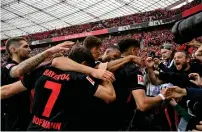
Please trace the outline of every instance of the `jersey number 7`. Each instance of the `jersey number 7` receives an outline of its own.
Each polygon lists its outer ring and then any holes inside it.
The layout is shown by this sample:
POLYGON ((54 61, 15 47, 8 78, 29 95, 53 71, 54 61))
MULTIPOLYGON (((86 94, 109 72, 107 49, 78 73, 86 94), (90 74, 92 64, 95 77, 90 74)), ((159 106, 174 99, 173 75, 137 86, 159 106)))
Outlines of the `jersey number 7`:
POLYGON ((52 90, 52 91, 47 102, 43 112, 42 116, 49 117, 51 113, 53 107, 57 99, 60 92, 61 88, 62 85, 58 83, 50 81, 46 81, 45 86, 44 84, 44 88, 46 88, 52 90))

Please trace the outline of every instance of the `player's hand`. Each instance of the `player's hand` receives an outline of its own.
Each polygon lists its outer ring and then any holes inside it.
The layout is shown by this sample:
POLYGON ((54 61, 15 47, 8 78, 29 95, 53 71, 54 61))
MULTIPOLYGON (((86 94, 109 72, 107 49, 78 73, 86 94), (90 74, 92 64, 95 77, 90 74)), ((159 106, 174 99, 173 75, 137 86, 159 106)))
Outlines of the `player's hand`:
POLYGON ((159 71, 155 70, 156 71, 153 71, 156 76, 159 76, 159 71))
POLYGON ((100 79, 104 81, 108 81, 112 82, 116 80, 115 79, 114 74, 106 70, 102 69, 95 69, 94 72, 91 73, 91 77, 92 76, 96 78, 100 79))
POLYGON ((167 91, 167 88, 162 88, 160 92, 165 98, 167 100, 171 99, 170 94, 169 94, 165 91, 167 91), (169 97, 168 98, 168 96, 169 96, 169 97))
POLYGON ((144 58, 132 55, 130 55, 131 59, 131 61, 135 63, 141 67, 145 66, 144 65, 144 61, 145 59, 144 58))
POLYGON ((167 88, 162 88, 160 92, 166 99, 166 100, 169 99, 172 99, 167 97, 171 95, 166 92, 167 90, 167 88))
POLYGON ((162 88, 160 92, 161 92, 161 94, 165 95, 165 93, 167 89, 166 88, 162 88))
POLYGON ((198 86, 202 87, 202 81, 199 74, 197 73, 191 73, 190 75, 189 73, 189 77, 190 79, 191 77, 195 80, 191 80, 189 81, 197 85, 198 86))
POLYGON ((145 64, 147 68, 152 68, 154 66, 154 62, 152 58, 153 57, 149 57, 145 60, 145 64))
POLYGON ((164 95, 166 99, 176 98, 180 98, 186 95, 186 89, 178 87, 179 86, 170 86, 172 87, 168 87, 165 92, 164 95))
POLYGON ((73 46, 74 42, 69 41, 65 41, 65 42, 59 44, 48 49, 47 50, 50 54, 54 54, 60 52, 65 52, 69 51, 70 47, 73 46))

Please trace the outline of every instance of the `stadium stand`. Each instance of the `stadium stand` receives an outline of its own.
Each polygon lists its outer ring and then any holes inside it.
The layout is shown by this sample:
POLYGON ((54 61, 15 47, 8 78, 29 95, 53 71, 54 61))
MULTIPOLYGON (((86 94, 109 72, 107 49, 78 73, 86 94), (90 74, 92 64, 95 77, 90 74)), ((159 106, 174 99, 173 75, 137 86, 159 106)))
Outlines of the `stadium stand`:
MULTIPOLYGON (((29 36, 23 36, 25 37, 30 41, 41 40, 58 36, 63 36, 78 33, 87 32, 106 28, 110 28, 114 27, 123 26, 136 23, 140 23, 148 21, 157 20, 161 19, 170 18, 192 7, 200 3, 202 1, 198 0, 195 0, 197 1, 192 1, 192 2, 185 5, 179 8, 171 10, 159 9, 154 10, 156 11, 152 11, 141 13, 135 14, 121 17, 104 20, 96 22, 89 23, 80 25, 76 25, 60 29, 55 29, 55 30, 38 33, 32 34, 27 35, 29 36)), ((6 40, 1 40, 1 44, 2 46, 5 44, 6 40)))
MULTIPOLYGON (((126 131, 130 130, 135 131, 179 131, 202 130, 202 116, 201 112, 202 108, 201 100, 202 74, 202 36, 193 38, 192 41, 181 44, 176 43, 174 39, 175 35, 172 29, 175 22, 197 14, 202 8, 195 12, 191 9, 195 7, 202 7, 202 0, 195 0, 175 9, 160 8, 153 10, 114 18, 99 20, 92 22, 79 24, 57 29, 25 35, 11 41, 12 49, 16 49, 17 52, 7 53, 5 49, 5 45, 8 39, 1 40, 1 67, 2 72, 1 99, 3 108, 1 129, 6 130, 86 130, 111 130, 126 131), (26 102, 26 109, 22 109, 27 112, 24 121, 23 112, 19 110, 23 105, 26 102), (20 42, 27 47, 18 47, 20 42), (17 121, 19 124, 14 123, 17 118, 22 119, 17 121), (26 90, 26 97, 21 95, 26 90), (23 38, 27 38, 29 45, 23 38), (76 64, 73 61, 83 64, 82 65, 76 64), (99 93, 100 89, 105 91, 99 93), (14 120, 7 120, 12 117, 14 120), (66 56, 58 58, 56 56, 66 56), (74 42, 74 46, 70 45, 74 42)), ((18 1, 14 1, 25 5, 29 3, 18 1)), ((35 9, 45 14, 42 9, 35 9)), ((60 2, 65 5, 65 0, 61 0, 60 2)), ((24 17, 19 14, 18 17, 24 17)))

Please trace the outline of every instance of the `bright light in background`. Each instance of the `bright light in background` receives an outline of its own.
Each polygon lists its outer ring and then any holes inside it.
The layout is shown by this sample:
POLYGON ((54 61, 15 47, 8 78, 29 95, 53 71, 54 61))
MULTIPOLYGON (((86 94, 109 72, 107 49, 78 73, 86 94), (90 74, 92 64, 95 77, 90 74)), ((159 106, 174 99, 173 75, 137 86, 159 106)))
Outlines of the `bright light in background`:
POLYGON ((194 0, 186 0, 186 1, 170 9, 175 9, 179 8, 184 5, 186 5, 187 1, 189 3, 193 1, 194 0))
POLYGON ((178 8, 187 3, 183 1, 190 2, 194 0, 22 0, 21 2, 17 2, 17 0, 1 0, 1 12, 0 14, 2 22, 1 33, 1 39, 5 39, 11 37, 16 37, 16 35, 29 34, 46 31, 53 30, 64 27, 68 27, 71 25, 78 25, 112 18, 124 16, 147 11, 155 10, 160 8, 164 9, 168 9, 172 8, 173 9, 178 8), (177 6, 176 5, 183 2, 184 3, 177 6))

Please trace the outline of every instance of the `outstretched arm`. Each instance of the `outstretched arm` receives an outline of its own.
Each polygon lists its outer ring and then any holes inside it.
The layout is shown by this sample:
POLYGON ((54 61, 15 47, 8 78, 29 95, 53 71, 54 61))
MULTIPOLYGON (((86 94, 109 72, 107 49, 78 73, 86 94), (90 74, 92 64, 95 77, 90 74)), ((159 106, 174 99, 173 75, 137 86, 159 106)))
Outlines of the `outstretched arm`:
POLYGON ((66 71, 73 71, 82 73, 93 76, 93 77, 104 80, 104 81, 111 80, 109 81, 114 81, 115 79, 113 74, 112 73, 102 69, 95 69, 78 63, 66 57, 60 57, 53 59, 52 64, 52 66, 53 66, 61 70, 66 71))
POLYGON ((10 97, 14 95, 24 91, 27 90, 24 86, 21 81, 17 81, 17 82, 7 85, 2 86, 1 89, 1 99, 9 98, 10 97))
POLYGON ((159 85, 163 83, 163 81, 158 79, 155 74, 155 73, 152 68, 148 68, 147 71, 148 71, 148 75, 149 79, 153 85, 159 85))
POLYGON ((167 98, 180 98, 184 96, 186 96, 187 99, 192 100, 198 101, 202 101, 201 97, 202 95, 202 89, 192 88, 186 88, 188 89, 177 87, 179 86, 174 86, 167 88, 165 92, 166 99, 167 98))
POLYGON ((108 62, 107 66, 107 70, 111 71, 112 72, 116 71, 118 69, 125 64, 129 62, 134 62, 139 65, 142 65, 141 58, 136 56, 130 55, 129 56, 122 58, 112 61, 108 62))
POLYGON ((163 81, 158 79, 155 74, 153 70, 154 61, 153 61, 151 57, 149 57, 145 60, 147 61, 145 62, 147 67, 148 75, 149 79, 153 85, 158 85, 163 83, 163 81))
POLYGON ((63 43, 62 43, 50 48, 43 52, 38 54, 37 55, 30 58, 13 67, 10 71, 10 76, 14 78, 22 76, 27 73, 31 72, 34 69, 47 58, 51 55, 56 53, 60 51, 68 50, 70 49, 66 47, 69 47, 73 45, 73 42, 65 42, 63 43))
POLYGON ((162 102, 163 100, 161 96, 158 96, 160 95, 154 97, 150 97, 146 96, 145 91, 146 90, 140 89, 136 89, 138 90, 134 90, 133 89, 132 94, 135 100, 137 107, 140 111, 145 111, 149 109, 156 104, 162 102))

